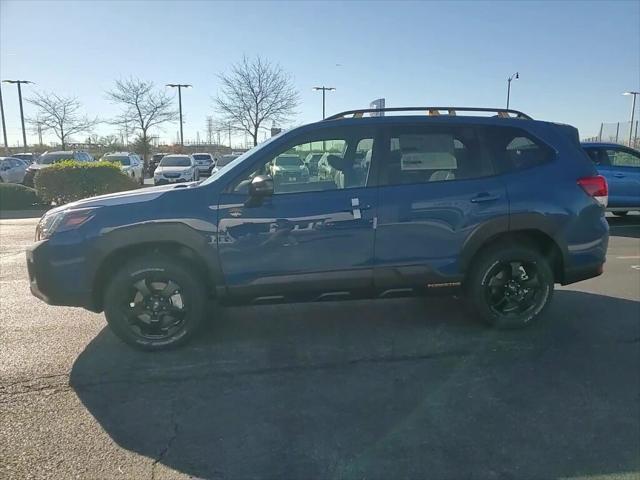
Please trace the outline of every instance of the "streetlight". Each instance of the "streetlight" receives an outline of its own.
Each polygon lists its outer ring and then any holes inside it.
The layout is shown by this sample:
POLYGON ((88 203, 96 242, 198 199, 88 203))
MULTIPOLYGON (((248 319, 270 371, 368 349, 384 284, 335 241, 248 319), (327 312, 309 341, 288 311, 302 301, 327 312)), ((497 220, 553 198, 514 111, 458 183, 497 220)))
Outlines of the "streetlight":
POLYGON ((512 80, 517 79, 519 79, 519 73, 517 72, 508 77, 508 84, 507 99, 506 108, 509 109, 510 97, 510 87, 512 80))
POLYGON ((315 91, 322 91, 322 118, 325 119, 325 97, 326 91, 332 91, 337 90, 333 87, 330 87, 322 86, 320 87, 313 87, 314 92, 315 91))
POLYGON ((2 99, 1 87, 0 89, 0 114, 2 123, 3 131, 4 146, 5 154, 9 152, 7 139, 6 126, 5 118, 4 113, 4 109, 2 99))
POLYGON ((23 138, 23 142, 25 151, 28 149, 27 146, 25 124, 24 120, 23 107, 22 97, 21 90, 21 84, 31 84, 35 83, 30 81, 24 80, 4 80, 3 83, 17 84, 18 88, 19 103, 20 109, 21 121, 23 138))
POLYGON ((633 130, 634 116, 635 112, 636 98, 637 95, 640 95, 640 92, 634 91, 629 91, 622 94, 626 96, 633 96, 632 103, 631 122, 629 134, 629 147, 632 147, 631 143, 633 130))
POLYGON ((189 84, 167 84, 166 87, 178 88, 179 98, 179 105, 180 127, 180 142, 181 146, 184 146, 183 141, 183 127, 182 110, 181 93, 181 89, 184 88, 189 88, 193 86, 189 84))

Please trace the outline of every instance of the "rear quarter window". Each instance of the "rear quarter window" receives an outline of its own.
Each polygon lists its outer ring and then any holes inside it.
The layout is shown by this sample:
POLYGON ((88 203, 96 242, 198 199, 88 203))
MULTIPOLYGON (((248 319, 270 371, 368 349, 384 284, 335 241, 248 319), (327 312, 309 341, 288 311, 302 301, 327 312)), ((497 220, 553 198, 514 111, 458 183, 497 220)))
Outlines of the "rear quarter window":
POLYGON ((523 130, 511 128, 490 128, 485 133, 485 138, 488 149, 495 162, 497 170, 502 173, 513 171, 519 171, 543 165, 553 160, 555 154, 552 148, 523 130))

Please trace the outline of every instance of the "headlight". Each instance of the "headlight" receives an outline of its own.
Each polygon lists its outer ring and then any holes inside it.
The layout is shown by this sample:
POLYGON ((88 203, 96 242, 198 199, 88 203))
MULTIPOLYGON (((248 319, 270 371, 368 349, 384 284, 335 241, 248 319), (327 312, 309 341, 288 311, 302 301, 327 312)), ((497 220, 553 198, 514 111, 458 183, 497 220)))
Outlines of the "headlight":
POLYGON ((36 228, 36 241, 42 240, 48 238, 55 233, 70 230, 77 228, 93 217, 96 209, 89 208, 75 210, 66 210, 44 215, 39 222, 36 228))

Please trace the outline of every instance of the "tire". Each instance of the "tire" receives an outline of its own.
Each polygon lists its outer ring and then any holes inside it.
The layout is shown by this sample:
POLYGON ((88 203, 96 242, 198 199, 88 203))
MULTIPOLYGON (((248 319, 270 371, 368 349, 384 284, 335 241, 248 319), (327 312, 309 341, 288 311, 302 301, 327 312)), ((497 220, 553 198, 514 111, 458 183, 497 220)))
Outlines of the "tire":
POLYGON ((612 212, 615 216, 622 217, 626 216, 628 213, 628 211, 615 211, 613 212, 612 212))
POLYGON ((104 300, 104 310, 107 321, 113 332, 124 342, 138 349, 152 351, 174 348, 186 344, 201 327, 206 313, 207 297, 204 285, 200 278, 192 273, 188 267, 160 254, 154 254, 135 259, 124 265, 111 279, 106 289, 104 300))
POLYGON ((554 276, 548 260, 532 246, 518 245, 511 243, 501 243, 489 247, 481 253, 473 264, 465 281, 465 287, 468 297, 476 311, 484 322, 493 327, 500 329, 514 329, 523 328, 533 323, 540 318, 549 304, 554 292, 554 276))

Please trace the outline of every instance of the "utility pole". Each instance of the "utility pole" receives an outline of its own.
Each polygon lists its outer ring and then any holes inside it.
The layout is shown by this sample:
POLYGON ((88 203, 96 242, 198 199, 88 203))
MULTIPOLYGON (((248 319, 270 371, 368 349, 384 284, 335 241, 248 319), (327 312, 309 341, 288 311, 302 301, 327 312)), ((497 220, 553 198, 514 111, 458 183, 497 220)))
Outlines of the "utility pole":
POLYGON ((21 88, 21 84, 31 84, 35 83, 30 81, 24 80, 6 80, 2 81, 5 83, 17 84, 18 90, 19 102, 21 121, 22 131, 23 137, 23 141, 25 152, 28 148, 27 146, 25 125, 24 119, 23 106, 21 88))
POLYGON ((43 143, 42 138, 42 122, 40 118, 38 118, 37 121, 37 131, 39 143, 39 146, 42 146, 43 143))
POLYGON ((325 97, 326 91, 334 91, 337 89, 333 87, 320 86, 318 87, 313 87, 313 90, 318 91, 322 91, 322 118, 325 119, 325 97))
POLYGON ((519 79, 519 73, 517 72, 508 77, 508 85, 507 96, 506 109, 509 109, 510 99, 510 87, 512 80, 517 79, 519 79))
POLYGON ((213 141, 213 134, 214 128, 213 123, 213 119, 210 115, 206 117, 206 122, 207 136, 208 144, 211 145, 213 141))
POLYGON ((640 94, 640 92, 634 91, 624 92, 623 95, 628 96, 632 96, 632 107, 630 123, 629 137, 629 141, 628 146, 633 147, 632 143, 632 139, 634 127, 634 119, 636 103, 636 96, 640 94))
POLYGON ((228 127, 229 143, 229 148, 232 149, 231 140, 231 125, 229 122, 228 127))
POLYGON ((166 86, 174 88, 178 88, 179 104, 180 129, 180 145, 184 147, 183 130, 183 118, 182 111, 181 88, 189 88, 193 86, 189 84, 167 84, 166 86))
POLYGON ((6 125, 3 105, 1 87, 0 89, 0 114, 2 123, 3 133, 4 149, 7 154, 9 153, 8 145, 6 129, 6 125))

